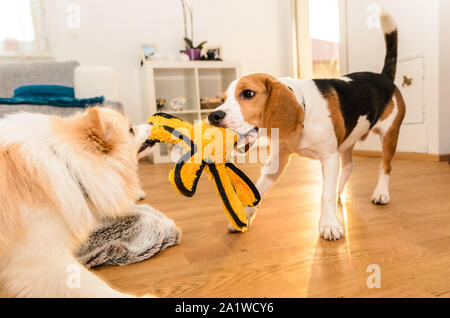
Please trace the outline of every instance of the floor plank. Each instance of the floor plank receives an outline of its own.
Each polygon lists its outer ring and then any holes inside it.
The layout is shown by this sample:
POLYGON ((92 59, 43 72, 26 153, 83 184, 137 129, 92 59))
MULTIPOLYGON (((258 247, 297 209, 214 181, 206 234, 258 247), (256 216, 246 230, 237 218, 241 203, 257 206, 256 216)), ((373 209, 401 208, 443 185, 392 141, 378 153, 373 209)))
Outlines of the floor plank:
MULTIPOLYGON (((318 227, 322 180, 319 162, 294 157, 284 176, 263 200, 256 221, 246 234, 229 234, 226 229, 227 221, 220 202, 208 180, 203 175, 194 198, 186 198, 174 192, 167 178, 172 164, 154 165, 142 161, 140 168, 143 187, 149 197, 144 202, 153 206, 174 220, 184 233, 181 245, 166 250, 147 261, 123 267, 105 267, 93 270, 113 286, 137 295, 149 293, 162 297, 450 297, 450 179, 450 166, 446 163, 399 159, 394 160, 391 187, 391 204, 382 207, 370 204, 370 198, 376 183, 379 162, 377 158, 355 157, 356 166, 339 205, 339 212, 345 224, 346 238, 336 242, 324 241, 318 237, 318 227), (380 265, 381 272, 381 288, 368 289, 366 282, 368 277, 367 267, 372 264, 380 265)), ((255 181, 258 175, 260 166, 244 164, 240 167, 255 181)))

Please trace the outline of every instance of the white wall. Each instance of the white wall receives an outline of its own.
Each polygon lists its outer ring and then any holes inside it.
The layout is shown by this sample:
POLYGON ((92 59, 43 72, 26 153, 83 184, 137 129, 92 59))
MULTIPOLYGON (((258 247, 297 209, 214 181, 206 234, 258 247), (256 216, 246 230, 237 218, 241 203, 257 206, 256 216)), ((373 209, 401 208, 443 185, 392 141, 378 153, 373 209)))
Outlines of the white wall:
MULTIPOLYGON (((348 58, 348 68, 350 72, 370 70, 369 71, 381 72, 385 54, 385 46, 383 37, 380 29, 371 29, 367 27, 367 21, 368 15, 367 8, 369 4, 376 3, 380 5, 393 15, 398 25, 399 31, 399 59, 420 55, 424 55, 425 81, 424 85, 425 109, 424 124, 404 125, 401 130, 398 151, 422 152, 438 154, 444 150, 440 145, 439 124, 443 114, 440 114, 439 83, 439 0, 347 0, 347 20, 348 58)), ((375 136, 370 136, 367 141, 359 145, 359 149, 380 150, 379 142, 375 136)), ((448 37, 449 33, 441 33, 442 38, 448 37)), ((443 58, 449 63, 450 55, 443 58)), ((442 0, 441 2, 448 4, 449 0, 442 0)))
MULTIPOLYGON (((97 0, 45 0, 47 14, 51 19, 49 24, 51 45, 56 60, 76 59, 82 64, 98 64, 112 66, 119 73, 119 94, 128 115, 133 122, 143 121, 141 103, 138 43, 153 43, 158 45, 159 50, 165 53, 176 53, 183 48, 184 27, 180 0, 131 0, 127 1, 97 0), (80 36, 76 38, 70 37, 66 24, 66 8, 69 3, 78 3, 81 8, 81 23, 80 36)), ((243 74, 255 72, 264 72, 279 76, 291 76, 290 21, 290 0, 195 0, 194 14, 195 34, 195 43, 208 39, 208 45, 222 45, 225 59, 241 61, 243 74)))

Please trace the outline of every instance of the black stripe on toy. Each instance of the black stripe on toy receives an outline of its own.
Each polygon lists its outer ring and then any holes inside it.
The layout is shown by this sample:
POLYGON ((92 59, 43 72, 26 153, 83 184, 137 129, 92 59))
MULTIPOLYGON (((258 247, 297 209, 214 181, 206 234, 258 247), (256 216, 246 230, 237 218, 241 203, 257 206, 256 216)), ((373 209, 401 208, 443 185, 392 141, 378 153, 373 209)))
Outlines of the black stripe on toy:
POLYGON ((182 141, 184 141, 189 147, 190 145, 191 150, 190 152, 191 156, 195 156, 194 155, 197 151, 197 147, 193 141, 188 137, 179 131, 171 127, 165 125, 161 126, 167 131, 171 133, 174 136, 182 141))
POLYGON ((237 225, 242 228, 243 227, 247 226, 247 224, 242 222, 238 217, 234 211, 229 201, 222 183, 219 174, 215 165, 216 164, 210 163, 208 166, 210 171, 213 176, 217 186, 218 191, 228 211, 237 225))
POLYGON ((153 115, 152 116, 162 117, 168 119, 176 119, 180 120, 180 119, 176 117, 166 113, 161 112, 157 112, 159 113, 156 113, 153 115))
POLYGON ((174 174, 174 181, 178 189, 181 193, 187 197, 191 197, 195 194, 198 182, 200 178, 202 172, 205 166, 205 165, 204 161, 198 170, 197 170, 195 179, 194 180, 193 185, 191 190, 190 190, 185 187, 181 177, 181 172, 182 168, 186 162, 190 157, 190 155, 191 154, 187 153, 181 157, 175 167, 174 174))
MULTIPOLYGON (((180 192, 184 195, 188 197, 192 197, 195 193, 196 189, 199 179, 204 167, 204 162, 196 173, 196 177, 194 181, 192 189, 190 190, 185 187, 183 181, 181 177, 181 172, 183 165, 190 160, 192 156, 194 156, 198 149, 194 142, 184 134, 177 130, 171 127, 164 125, 162 127, 167 131, 177 138, 184 142, 190 146, 191 150, 185 153, 179 160, 175 166, 174 175, 174 180, 175 184, 180 192)), ((159 114, 165 114, 164 112, 159 114)))
POLYGON ((246 183, 253 193, 254 196, 256 200, 251 207, 255 207, 259 203, 261 199, 260 194, 253 182, 239 169, 232 163, 228 161, 225 165, 229 168, 236 174, 246 183))

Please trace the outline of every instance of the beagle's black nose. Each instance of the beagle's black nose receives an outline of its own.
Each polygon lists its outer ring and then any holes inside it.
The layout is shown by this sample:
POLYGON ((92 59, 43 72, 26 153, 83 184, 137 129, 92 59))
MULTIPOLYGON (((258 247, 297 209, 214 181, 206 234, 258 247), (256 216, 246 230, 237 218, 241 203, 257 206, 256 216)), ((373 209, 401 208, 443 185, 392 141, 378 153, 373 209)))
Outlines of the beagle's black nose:
POLYGON ((215 126, 219 126, 222 120, 225 118, 226 114, 225 112, 218 110, 219 111, 214 111, 209 114, 208 116, 208 120, 210 124, 215 126))

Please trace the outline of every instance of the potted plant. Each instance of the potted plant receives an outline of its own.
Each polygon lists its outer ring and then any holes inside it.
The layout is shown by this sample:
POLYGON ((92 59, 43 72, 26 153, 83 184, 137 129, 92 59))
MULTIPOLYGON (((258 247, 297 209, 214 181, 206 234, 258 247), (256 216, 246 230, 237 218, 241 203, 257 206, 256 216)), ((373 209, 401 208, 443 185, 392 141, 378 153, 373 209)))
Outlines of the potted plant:
POLYGON ((185 0, 181 0, 182 4, 184 23, 184 28, 185 34, 184 38, 185 46, 185 50, 180 51, 189 56, 189 60, 199 60, 201 56, 201 52, 203 48, 207 41, 202 42, 196 46, 194 44, 194 38, 193 15, 193 4, 188 5, 185 0), (190 32, 191 30, 190 38, 188 35, 188 23, 187 15, 189 16, 190 32))

